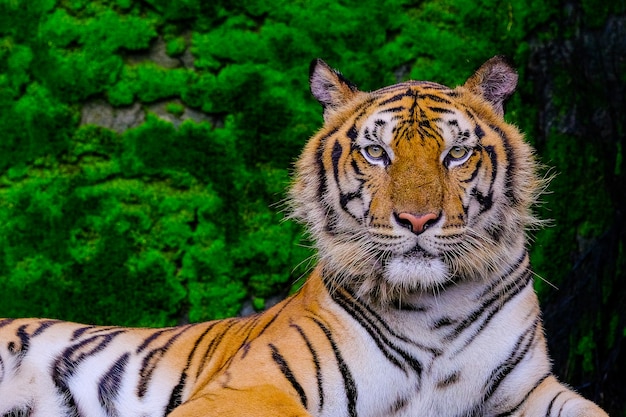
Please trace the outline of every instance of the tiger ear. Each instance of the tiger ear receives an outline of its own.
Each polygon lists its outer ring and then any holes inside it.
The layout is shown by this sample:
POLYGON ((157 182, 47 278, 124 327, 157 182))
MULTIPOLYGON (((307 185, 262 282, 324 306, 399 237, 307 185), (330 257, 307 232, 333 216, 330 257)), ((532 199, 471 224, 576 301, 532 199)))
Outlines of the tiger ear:
POLYGON ((323 107, 324 111, 324 118, 327 119, 330 113, 339 108, 351 100, 359 91, 355 85, 348 80, 340 73, 329 66, 322 60, 318 58, 311 62, 309 74, 310 88, 313 95, 323 107))
POLYGON ((517 86, 518 76, 517 72, 506 57, 500 55, 492 58, 485 62, 465 83, 464 87, 476 94, 484 98, 487 102, 491 103, 497 114, 504 115, 504 101, 511 96, 517 86))

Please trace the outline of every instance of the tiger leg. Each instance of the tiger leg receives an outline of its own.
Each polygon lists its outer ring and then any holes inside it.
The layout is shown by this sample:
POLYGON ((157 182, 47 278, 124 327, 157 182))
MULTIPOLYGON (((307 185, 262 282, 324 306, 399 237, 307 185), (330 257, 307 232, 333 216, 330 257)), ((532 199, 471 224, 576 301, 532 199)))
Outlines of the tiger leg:
POLYGON ((168 417, 264 417, 310 417, 310 415, 298 400, 270 385, 263 385, 245 389, 223 388, 216 392, 211 392, 192 398, 175 409, 168 417))
POLYGON ((582 397, 566 386, 560 383, 554 376, 550 376, 543 381, 540 385, 535 388, 523 404, 518 413, 514 413, 514 415, 524 415, 554 417, 558 416, 563 417, 609 417, 602 409, 592 402, 582 397))

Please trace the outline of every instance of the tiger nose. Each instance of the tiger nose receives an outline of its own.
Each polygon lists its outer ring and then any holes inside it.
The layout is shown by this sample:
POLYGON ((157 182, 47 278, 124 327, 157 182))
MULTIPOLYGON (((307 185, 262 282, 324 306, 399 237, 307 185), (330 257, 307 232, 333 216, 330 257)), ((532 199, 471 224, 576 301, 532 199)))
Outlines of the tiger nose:
POLYGON ((419 214, 414 214, 407 212, 402 212, 398 214, 395 214, 397 220, 399 224, 410 229, 413 233, 417 234, 421 234, 429 225, 433 223, 438 219, 438 215, 433 213, 419 214))

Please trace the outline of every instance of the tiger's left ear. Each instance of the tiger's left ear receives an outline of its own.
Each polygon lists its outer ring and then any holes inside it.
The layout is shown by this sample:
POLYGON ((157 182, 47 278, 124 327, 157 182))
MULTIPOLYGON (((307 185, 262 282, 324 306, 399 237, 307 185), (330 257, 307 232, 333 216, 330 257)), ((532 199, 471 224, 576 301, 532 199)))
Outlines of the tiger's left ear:
POLYGON ((476 94, 484 98, 487 102, 491 103, 497 114, 504 115, 504 101, 511 96, 517 86, 518 76, 517 72, 506 57, 502 56, 495 56, 484 63, 465 83, 464 87, 476 94))
POLYGON ((324 120, 328 118, 329 114, 351 100, 359 91, 355 85, 348 80, 340 73, 329 66, 319 58, 311 62, 309 79, 311 92, 322 106, 324 110, 324 120))

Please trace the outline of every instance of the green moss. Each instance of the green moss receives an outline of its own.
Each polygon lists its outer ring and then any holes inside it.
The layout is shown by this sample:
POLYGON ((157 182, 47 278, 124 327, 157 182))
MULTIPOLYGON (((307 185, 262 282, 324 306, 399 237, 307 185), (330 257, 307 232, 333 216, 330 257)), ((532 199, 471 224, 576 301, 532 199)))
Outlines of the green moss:
POLYGON ((16 100, 12 100, 8 96, 7 105, 0 114, 0 123, 3 127, 3 139, 0 143, 0 172, 15 164, 24 163, 42 155, 59 153, 67 148, 70 133, 75 123, 75 115, 69 106, 63 103, 42 85, 35 83, 29 83, 23 95, 16 100))
POLYGON ((107 91, 108 100, 115 106, 128 105, 132 103, 136 98, 145 103, 150 103, 162 99, 179 96, 186 88, 187 84, 192 77, 189 71, 185 69, 179 69, 167 70, 151 62, 147 62, 131 67, 124 67, 117 82, 110 87, 107 91))
POLYGON ((622 329, 618 329, 620 318, 618 314, 614 314, 611 319, 609 327, 609 331, 607 339, 607 348, 609 349, 613 348, 614 344, 619 338, 621 332, 622 334, 622 329))
POLYGON ((201 0, 179 0, 174 2, 167 0, 146 0, 146 2, 156 8, 163 16, 167 20, 187 19, 196 17, 201 11, 201 0))
POLYGON ((185 39, 182 37, 178 37, 167 41, 166 47, 166 51, 169 56, 177 56, 182 54, 185 50, 187 46, 185 39))
POLYGON ((11 76, 7 79, 11 82, 11 86, 14 90, 18 90, 30 81, 30 76, 28 71, 31 65, 33 58, 33 53, 30 47, 23 45, 11 45, 9 39, 8 41, 2 49, 10 49, 11 51, 6 61, 7 65, 6 72, 11 76))
POLYGON ((133 3, 133 0, 116 0, 116 2, 117 6, 124 10, 127 9, 129 9, 133 3))
POLYGON ((253 308, 257 311, 261 311, 265 309, 265 300, 264 298, 254 297, 252 301, 253 305, 253 308))
POLYGON ((131 15, 122 16, 111 10, 107 10, 101 13, 85 22, 86 26, 81 33, 80 41, 87 47, 98 47, 103 53, 116 51, 122 48, 130 50, 146 49, 151 41, 157 34, 154 26, 154 22, 147 19, 131 15))
POLYGON ((594 352, 596 348, 593 332, 582 337, 577 343, 575 353, 583 357, 582 367, 585 372, 590 372, 594 370, 594 364, 593 360, 594 356, 594 352))
POLYGON ((598 28, 602 26, 610 15, 617 15, 626 11, 626 2, 620 1, 607 2, 598 0, 582 0, 581 5, 583 12, 584 23, 591 28, 598 28))
POLYGON ((181 104, 177 102, 171 102, 166 105, 166 111, 171 114, 176 116, 179 117, 184 113, 185 107, 181 104))

